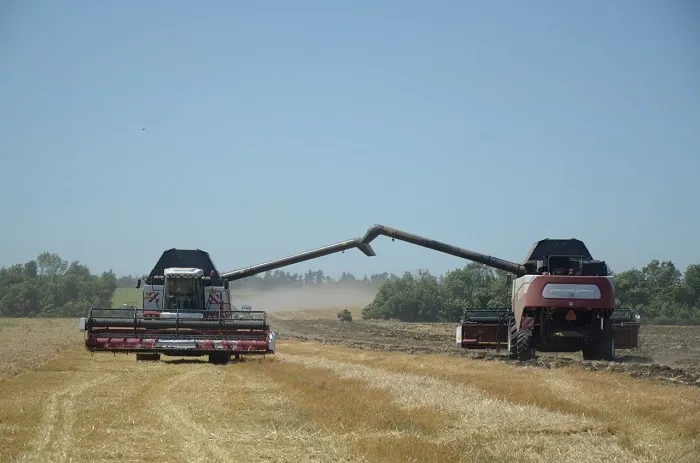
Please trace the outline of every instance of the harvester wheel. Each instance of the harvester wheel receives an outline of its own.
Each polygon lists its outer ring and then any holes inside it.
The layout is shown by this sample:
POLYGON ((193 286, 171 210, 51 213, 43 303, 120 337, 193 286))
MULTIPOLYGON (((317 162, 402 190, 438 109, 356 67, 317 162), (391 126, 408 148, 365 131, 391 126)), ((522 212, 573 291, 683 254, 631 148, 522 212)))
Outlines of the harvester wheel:
POLYGON ((610 319, 604 319, 604 329, 597 341, 597 343, 591 346, 589 346, 583 349, 583 356, 584 360, 601 360, 610 361, 614 360, 615 354, 615 344, 613 328, 610 319))
POLYGON ((508 319, 508 328, 507 341, 508 359, 517 359, 518 357, 515 341, 517 334, 517 328, 514 316, 510 316, 508 319))
POLYGON ((535 349, 532 343, 532 330, 521 330, 517 332, 515 342, 515 346, 517 355, 517 359, 521 361, 528 361, 532 359, 535 355, 535 349))
POLYGON ((159 361, 160 359, 160 354, 156 353, 137 353, 136 356, 136 360, 139 361, 159 361))
POLYGON ((231 359, 231 354, 228 352, 215 352, 210 354, 209 355, 209 363, 220 365, 224 365, 229 363, 231 359))
POLYGON ((597 347, 597 353, 598 357, 602 360, 610 361, 614 360, 615 354, 615 343, 614 334, 611 326, 608 326, 597 347))

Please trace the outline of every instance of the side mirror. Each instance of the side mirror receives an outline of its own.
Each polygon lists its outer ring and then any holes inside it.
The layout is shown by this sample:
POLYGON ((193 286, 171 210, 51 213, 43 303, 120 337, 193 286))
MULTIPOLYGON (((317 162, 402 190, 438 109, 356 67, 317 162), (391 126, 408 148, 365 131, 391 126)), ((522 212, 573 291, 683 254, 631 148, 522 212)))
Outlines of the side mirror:
POLYGON ((140 288, 141 284, 141 279, 140 277, 137 281, 137 283, 136 288, 140 288))
POLYGON ((506 283, 509 285, 511 285, 513 281, 513 278, 511 274, 508 274, 506 277, 506 283))

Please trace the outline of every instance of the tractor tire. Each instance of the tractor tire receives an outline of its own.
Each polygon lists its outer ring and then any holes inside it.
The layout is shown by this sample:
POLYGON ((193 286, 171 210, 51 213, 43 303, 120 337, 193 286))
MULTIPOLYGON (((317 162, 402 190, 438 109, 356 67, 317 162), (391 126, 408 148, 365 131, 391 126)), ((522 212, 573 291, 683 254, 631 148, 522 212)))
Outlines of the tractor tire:
POLYGON ((136 361, 159 361, 160 359, 160 354, 156 353, 137 353, 136 356, 136 361))
POLYGON ((224 365, 229 363, 231 359, 231 354, 228 352, 214 352, 209 355, 209 363, 217 365, 224 365))
POLYGON ((603 336, 597 346, 597 355, 600 360, 613 361, 615 357, 615 344, 614 333, 612 329, 612 326, 608 326, 608 328, 603 336))
POLYGON ((615 354, 615 343, 613 327, 609 318, 604 321, 604 330, 598 338, 596 343, 583 349, 582 353, 584 360, 599 360, 610 361, 614 360, 615 354))
POLYGON ((508 354, 508 358, 514 360, 518 358, 516 346, 517 327, 513 315, 508 318, 507 348, 508 354))
POLYGON ((582 352, 583 361, 584 360, 597 360, 596 351, 596 346, 592 345, 594 346, 587 346, 583 347, 582 352))
POLYGON ((532 343, 532 330, 521 330, 517 332, 515 341, 515 345, 517 357, 518 360, 523 361, 527 361, 532 360, 535 356, 535 349, 532 343))

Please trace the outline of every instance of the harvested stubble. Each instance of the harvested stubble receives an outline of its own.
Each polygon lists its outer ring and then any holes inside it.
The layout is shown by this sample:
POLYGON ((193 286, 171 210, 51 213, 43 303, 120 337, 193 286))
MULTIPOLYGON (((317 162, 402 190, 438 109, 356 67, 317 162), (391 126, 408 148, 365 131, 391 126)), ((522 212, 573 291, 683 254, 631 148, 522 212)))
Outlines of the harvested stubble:
MULTIPOLYGON (((547 370, 455 357, 371 351, 311 342, 279 341, 277 355, 223 366, 210 365, 198 359, 165 359, 162 363, 136 362, 133 356, 104 354, 92 356, 81 348, 79 332, 74 348, 60 352, 57 358, 0 381, 0 460, 55 461, 296 461, 379 461, 383 462, 438 461, 638 461, 691 462, 700 451, 697 437, 700 433, 700 388, 637 379, 609 372, 589 372, 577 367, 547 370)), ((67 333, 76 333, 75 321, 63 325, 67 333)), ((27 350, 43 351, 47 347, 28 344, 27 350)))
POLYGON ((38 318, 34 319, 20 318, 0 318, 0 375, 0 379, 10 377, 39 365, 59 355, 66 350, 73 350, 82 348, 82 335, 78 330, 78 319, 64 319, 38 318))

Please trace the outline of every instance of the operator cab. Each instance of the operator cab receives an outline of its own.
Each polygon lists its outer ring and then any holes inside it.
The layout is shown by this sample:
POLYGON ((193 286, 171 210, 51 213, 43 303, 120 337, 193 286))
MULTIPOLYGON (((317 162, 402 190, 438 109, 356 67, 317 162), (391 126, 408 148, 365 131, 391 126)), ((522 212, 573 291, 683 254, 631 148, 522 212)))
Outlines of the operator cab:
POLYGON ((204 294, 202 277, 204 276, 203 270, 198 268, 168 268, 164 270, 165 281, 164 284, 164 292, 166 304, 164 309, 169 312, 173 312, 204 311, 204 303, 203 294, 204 294))
POLYGON ((583 256, 563 256, 557 255, 547 257, 546 259, 537 261, 537 273, 540 274, 561 275, 576 276, 607 276, 607 266, 605 262, 592 259, 587 259, 583 256))

